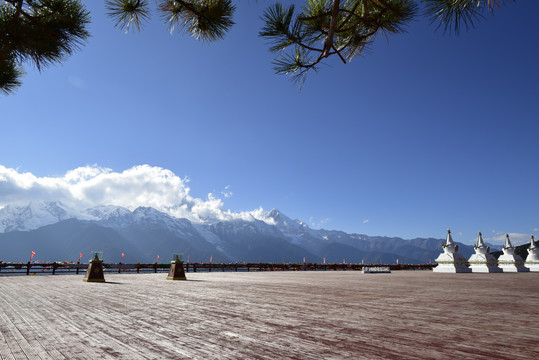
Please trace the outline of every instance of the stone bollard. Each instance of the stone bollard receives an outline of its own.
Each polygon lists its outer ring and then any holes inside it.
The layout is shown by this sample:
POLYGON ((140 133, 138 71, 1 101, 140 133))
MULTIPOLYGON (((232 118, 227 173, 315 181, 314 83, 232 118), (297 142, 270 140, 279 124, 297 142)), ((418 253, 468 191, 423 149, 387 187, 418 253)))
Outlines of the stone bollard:
POLYGON ((97 251, 93 260, 91 260, 86 272, 85 276, 83 280, 85 282, 105 282, 103 268, 103 262, 99 257, 97 251))
POLYGON ((169 280, 186 280, 183 261, 179 260, 175 260, 171 262, 171 266, 169 272, 169 273, 166 279, 169 280))

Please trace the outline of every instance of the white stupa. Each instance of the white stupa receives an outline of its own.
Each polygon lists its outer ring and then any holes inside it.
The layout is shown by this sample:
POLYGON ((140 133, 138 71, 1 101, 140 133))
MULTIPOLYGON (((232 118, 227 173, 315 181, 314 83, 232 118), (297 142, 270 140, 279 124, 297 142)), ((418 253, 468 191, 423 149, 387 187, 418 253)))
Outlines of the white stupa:
POLYGON ((531 270, 529 271, 538 272, 539 272, 539 246, 536 245, 533 234, 532 236, 531 234, 531 239, 529 248, 528 249, 528 255, 525 262, 525 266, 531 270))
POLYGON ((498 261, 493 255, 489 253, 491 247, 487 247, 483 241, 481 232, 479 232, 478 237, 477 243, 474 247, 476 253, 472 255, 468 261, 470 265, 472 272, 491 273, 495 273, 502 272, 502 269, 497 265, 498 261))
POLYGON ((498 259, 498 265, 502 268, 504 272, 528 272, 531 270, 524 266, 524 260, 518 255, 514 253, 516 249, 512 245, 509 238, 509 234, 506 234, 505 244, 503 248, 503 253, 498 259))
POLYGON ((439 255, 435 261, 439 264, 433 268, 433 272, 454 273, 468 273, 472 271, 468 266, 467 260, 462 254, 458 253, 458 245, 454 243, 451 234, 450 230, 448 228, 446 243, 442 245, 444 250, 444 252, 439 255))

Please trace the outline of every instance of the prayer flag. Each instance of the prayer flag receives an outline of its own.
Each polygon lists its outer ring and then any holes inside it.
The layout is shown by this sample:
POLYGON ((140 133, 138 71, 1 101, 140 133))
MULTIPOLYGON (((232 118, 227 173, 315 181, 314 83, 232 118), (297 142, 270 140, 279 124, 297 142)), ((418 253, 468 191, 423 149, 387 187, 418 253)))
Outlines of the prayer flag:
POLYGON ((306 262, 306 258, 304 256, 303 261, 304 264, 306 262))
POLYGON ((80 261, 82 257, 82 252, 81 254, 80 252, 78 261, 80 262, 80 261))
POLYGON ((212 262, 213 256, 211 256, 210 259, 210 264, 212 262))
POLYGON ((160 261, 159 260, 159 255, 157 255, 157 259, 156 262, 160 261))
POLYGON ((326 259, 324 256, 323 260, 323 264, 326 264, 326 259))
POLYGON ((124 256, 125 254, 122 252, 121 259, 123 262, 124 256))
POLYGON ((190 256, 188 255, 187 263, 188 262, 189 264, 190 260, 190 256))
POLYGON ((33 251, 32 250, 30 260, 31 262, 33 258, 36 253, 33 251))

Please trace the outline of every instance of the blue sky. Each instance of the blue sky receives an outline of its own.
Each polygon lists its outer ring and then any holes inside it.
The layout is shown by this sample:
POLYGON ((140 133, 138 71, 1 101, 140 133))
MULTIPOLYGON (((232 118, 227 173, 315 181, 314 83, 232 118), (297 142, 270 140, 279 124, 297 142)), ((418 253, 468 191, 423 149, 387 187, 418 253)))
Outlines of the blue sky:
POLYGON ((237 1, 236 24, 223 41, 204 45, 186 36, 169 34, 156 15, 142 33, 128 34, 113 28, 113 21, 105 17, 103 1, 85 1, 92 14, 91 37, 83 48, 62 64, 39 73, 29 65, 22 87, 12 96, 1 98, 0 165, 39 177, 61 177, 70 170, 90 164, 120 172, 144 164, 167 169, 183 179, 189 178, 190 195, 206 200, 208 192, 222 198, 223 208, 236 212, 277 208, 290 217, 300 219, 312 226, 373 235, 413 237, 445 237, 445 229, 451 227, 457 241, 470 241, 481 231, 493 240, 506 231, 527 240, 531 233, 539 234, 539 143, 539 50, 538 43, 539 25, 534 16, 539 10, 539 1, 510 3, 480 22, 476 28, 457 36, 445 35, 419 16, 404 35, 378 39, 368 53, 344 66, 333 58, 319 73, 310 75, 301 92, 286 77, 274 75, 267 43, 256 35, 262 26, 259 18, 269 2, 237 1))

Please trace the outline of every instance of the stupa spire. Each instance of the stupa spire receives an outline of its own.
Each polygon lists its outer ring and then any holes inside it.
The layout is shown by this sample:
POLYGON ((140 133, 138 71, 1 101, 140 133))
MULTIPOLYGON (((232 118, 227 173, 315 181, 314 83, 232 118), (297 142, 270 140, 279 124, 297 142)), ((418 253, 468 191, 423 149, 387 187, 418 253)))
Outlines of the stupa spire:
POLYGON ((530 248, 531 250, 535 250, 537 247, 537 246, 534 239, 534 235, 531 235, 530 248))
POLYGON ((482 237, 482 233, 480 232, 479 231, 478 236, 477 247, 484 247, 486 246, 484 242, 482 237))
POLYGON ((453 246, 454 244, 454 242, 452 238, 450 229, 447 230, 446 246, 449 245, 449 246, 453 246))
POLYGON ((506 234, 505 244, 504 248, 513 248, 513 247, 510 240, 509 235, 510 234, 506 234))

